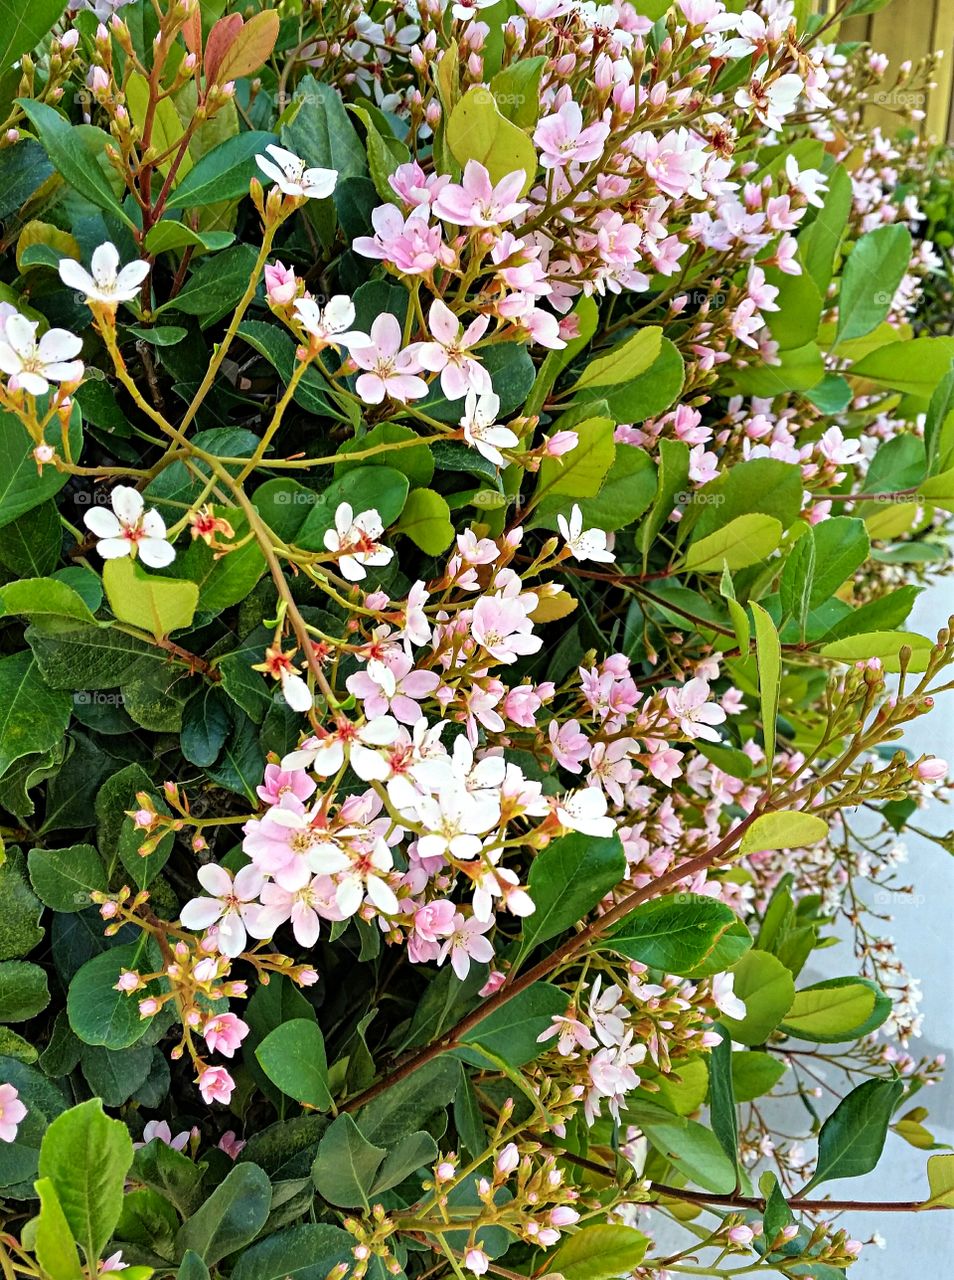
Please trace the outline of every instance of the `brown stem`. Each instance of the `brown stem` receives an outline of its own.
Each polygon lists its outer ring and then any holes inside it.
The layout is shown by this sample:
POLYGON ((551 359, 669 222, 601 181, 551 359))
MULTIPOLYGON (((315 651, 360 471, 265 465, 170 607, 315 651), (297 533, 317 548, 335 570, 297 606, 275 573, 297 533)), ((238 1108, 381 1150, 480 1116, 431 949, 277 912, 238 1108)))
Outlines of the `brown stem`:
POLYGON ((542 979, 583 950, 636 907, 723 860, 763 810, 756 809, 738 824, 720 841, 705 852, 672 869, 642 888, 635 890, 520 976, 510 980, 440 1038, 404 1058, 388 1075, 343 1103, 341 1110, 354 1111, 441 1054, 457 1047, 461 1039, 500 1007, 542 979))

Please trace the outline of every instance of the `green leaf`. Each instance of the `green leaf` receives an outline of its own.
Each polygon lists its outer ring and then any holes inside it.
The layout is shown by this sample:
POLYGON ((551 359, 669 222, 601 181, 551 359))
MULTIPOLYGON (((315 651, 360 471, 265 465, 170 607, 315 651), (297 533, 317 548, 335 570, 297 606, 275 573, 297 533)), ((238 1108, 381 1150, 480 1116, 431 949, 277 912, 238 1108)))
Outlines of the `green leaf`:
MULTIPOLYGON (((2 410, 0 414, 0 526, 5 526, 52 497, 62 489, 69 479, 68 473, 46 465, 41 475, 32 454, 33 443, 22 424, 12 413, 2 410)), ((71 421, 70 440, 73 457, 78 456, 83 441, 78 411, 71 421)), ((62 429, 57 421, 46 429, 45 438, 49 444, 62 446, 62 429)))
POLYGON ((806 847, 817 843, 828 836, 828 824, 824 819, 809 812, 798 810, 782 810, 761 815, 745 830, 739 846, 739 851, 742 855, 769 850, 806 847))
MULTIPOLYGON (((614 460, 607 473, 598 493, 592 497, 579 500, 585 528, 597 527, 611 532, 633 523, 643 514, 656 493, 656 470, 651 458, 643 449, 633 445, 617 445, 614 460)), ((531 527, 542 524, 555 529, 557 513, 569 516, 571 503, 559 494, 545 497, 529 522, 531 527)))
POLYGON ((752 945, 751 936, 731 908, 716 899, 700 895, 676 894, 661 897, 640 905, 624 919, 617 931, 596 944, 601 949, 607 949, 668 973, 700 977, 727 969, 743 957, 752 945))
POLYGON ((328 1075, 324 1039, 316 1022, 305 1019, 296 1019, 284 1023, 271 1032, 255 1049, 255 1056, 268 1078, 285 1094, 302 1103, 322 1111, 329 1110, 333 1103, 328 1087, 328 1075))
POLYGON ((744 395, 763 397, 771 399, 786 392, 811 390, 823 379, 826 369, 817 342, 808 342, 804 346, 780 352, 778 364, 753 363, 742 369, 731 371, 731 387, 744 395))
POLYGON ((733 992, 746 1006, 746 1016, 739 1020, 723 1015, 720 1020, 727 1028, 733 1040, 746 1045, 762 1044, 788 1013, 794 999, 794 982, 790 971, 775 956, 763 951, 751 950, 733 968, 733 992))
POLYGON ((110 137, 101 130, 89 126, 82 132, 51 107, 38 101, 21 97, 17 102, 31 122, 52 164, 65 180, 95 206, 113 215, 132 231, 137 229, 122 207, 98 161, 106 146, 111 143, 110 137))
POLYGON ((954 413, 954 361, 951 366, 939 382, 932 394, 925 420, 924 437, 928 474, 932 475, 942 466, 946 464, 946 459, 941 452, 942 440, 946 425, 954 413))
POLYGON ((243 1251, 231 1274, 231 1280, 323 1280, 334 1268, 343 1263, 351 1263, 353 1259, 354 1238, 341 1228, 325 1223, 307 1224, 289 1227, 270 1235, 243 1251))
POLYGON ((578 322, 578 336, 569 340, 565 348, 549 351, 540 367, 525 406, 525 414, 538 416, 559 375, 592 338, 599 322, 599 313, 595 300, 585 295, 581 295, 571 313, 578 322))
POLYGON ((204 257, 190 276, 180 293, 154 310, 154 315, 158 315, 169 309, 198 317, 203 327, 212 323, 218 318, 232 311, 244 294, 255 271, 257 254, 249 244, 237 244, 216 255, 204 257))
POLYGON ((328 1203, 342 1207, 362 1206, 366 1213, 370 1210, 370 1193, 387 1151, 366 1140, 350 1114, 342 1113, 329 1127, 321 1141, 312 1171, 313 1179, 319 1193, 328 1203))
POLYGON ((613 437, 615 428, 611 419, 606 417, 594 417, 578 424, 574 429, 579 437, 579 445, 563 458, 544 458, 540 466, 536 494, 540 498, 561 495, 574 499, 593 497, 599 493, 605 479, 615 460, 616 448, 613 437))
POLYGON ((883 1149, 891 1116, 904 1091, 902 1079, 873 1079, 866 1081, 847 1094, 824 1123, 819 1134, 816 1172, 804 1190, 834 1179, 859 1176, 874 1170, 883 1149))
POLYGON ((798 1038, 818 1043, 837 1043, 857 1040, 877 1029, 891 1013, 892 1002, 873 981, 860 977, 845 977, 825 980, 797 991, 792 1005, 779 1029, 798 1038))
POLYGON ((0 36, 0 71, 5 71, 16 63, 24 53, 32 51, 48 33, 62 14, 63 6, 59 0, 32 0, 28 6, 16 6, 4 3, 4 14, 2 32, 0 36))
POLYGON ((23 960, 0 961, 0 1024, 27 1021, 45 1009, 51 1000, 45 971, 37 965, 23 960))
POLYGON ((815 575, 817 561, 815 537, 811 526, 806 526, 805 532, 796 541, 785 561, 779 581, 779 594, 783 617, 792 617, 799 629, 799 633, 803 636, 808 616, 815 575))
POLYGON ((67 1009, 72 1030, 86 1043, 116 1049, 127 1048, 139 1042, 149 1029, 152 1018, 140 1018, 138 1005, 149 989, 130 995, 114 990, 122 969, 138 969, 157 970, 156 955, 149 955, 149 949, 141 940, 131 944, 111 947, 95 956, 81 967, 70 984, 67 1000, 67 1009))
POLYGON ((41 1178, 34 1184, 40 1201, 40 1212, 36 1221, 35 1236, 35 1251, 37 1259, 44 1272, 52 1280, 83 1280, 83 1272, 81 1268, 75 1240, 53 1184, 49 1178, 41 1178))
POLYGON ((159 641, 174 631, 187 628, 191 625, 199 599, 199 588, 194 582, 178 581, 148 573, 128 556, 106 561, 103 571, 103 580, 110 607, 119 620, 151 633, 159 641))
POLYGON ((674 1115, 656 1104, 640 1101, 628 1109, 627 1118, 643 1130, 649 1142, 657 1152, 671 1162, 680 1175, 717 1194, 731 1193, 735 1189, 737 1178, 736 1166, 726 1155, 712 1130, 688 1118, 674 1115))
POLYGON ((415 489, 409 494, 400 518, 394 529, 394 533, 403 533, 418 547, 428 555, 437 556, 447 549, 456 534, 450 519, 450 511, 446 499, 431 489, 415 489))
POLYGON ((750 605, 754 622, 756 642, 756 657, 759 682, 760 705, 767 777, 771 779, 775 755, 777 719, 780 693, 781 671, 781 648, 778 633, 772 618, 761 605, 753 601, 750 605))
POLYGON ((295 91, 295 100, 281 128, 281 144, 303 159, 309 167, 333 168, 337 171, 339 184, 351 177, 364 176, 367 171, 365 149, 347 114, 341 95, 333 85, 317 80, 310 73, 300 80, 295 91))
MULTIPOLYGON (((615 386, 637 377, 651 367, 660 354, 662 341, 662 329, 656 326, 641 328, 632 336, 603 355, 589 361, 583 372, 568 390, 568 394, 588 388, 599 388, 615 386)), ((597 398, 602 398, 602 392, 596 392, 597 398)))
POLYGON ((779 310, 765 313, 769 330, 780 351, 802 348, 816 339, 823 308, 822 296, 811 275, 803 269, 800 275, 793 275, 781 272, 777 267, 770 267, 765 271, 767 283, 778 289, 776 304, 779 310))
POLYGON ((438 1148, 434 1139, 428 1132, 416 1131, 401 1139, 387 1154, 376 1175, 372 1189, 372 1195, 377 1196, 390 1189, 397 1186, 417 1170, 433 1165, 438 1156, 438 1148))
POLYGON ((752 1101, 769 1093, 787 1071, 785 1063, 780 1059, 764 1052, 747 1050, 733 1052, 731 1059, 733 1093, 737 1104, 752 1101))
POLYGON ((536 124, 541 110, 540 81, 547 59, 543 55, 515 61, 492 76, 490 86, 497 107, 504 116, 521 129, 532 130, 536 124))
POLYGON ((647 517, 640 526, 637 535, 637 545, 642 554, 645 568, 650 551, 660 532, 676 505, 678 496, 684 492, 689 482, 689 447, 685 442, 663 438, 659 442, 658 486, 655 500, 647 517))
POLYGON ((90 895, 94 892, 105 892, 108 886, 105 868, 97 851, 90 844, 79 844, 68 848, 58 849, 31 848, 28 857, 30 878, 34 889, 43 903, 59 912, 75 912, 86 909, 91 903, 90 895))
POLYGON ((54 571, 60 557, 63 532, 56 503, 49 499, 0 528, 0 563, 19 579, 42 577, 54 571))
POLYGON ((912 340, 892 342, 874 349, 855 363, 851 370, 852 375, 907 394, 926 409, 937 385, 948 371, 954 356, 954 338, 940 337, 920 337, 912 340))
POLYGON ((364 435, 350 438, 339 446, 334 468, 335 478, 366 464, 368 459, 351 460, 348 455, 374 449, 382 450, 374 459, 374 463, 399 471, 406 475, 412 488, 425 487, 431 483, 435 469, 434 458, 429 445, 410 428, 396 423, 385 422, 376 425, 364 435), (392 449, 383 448, 387 445, 397 445, 392 449))
POLYGON ((568 1002, 566 993, 543 982, 537 982, 491 1013, 462 1037, 461 1046, 454 1052, 470 1065, 486 1067, 488 1059, 481 1052, 482 1047, 511 1067, 521 1067, 544 1051, 538 1040, 539 1035, 551 1026, 553 1018, 565 1012, 568 1002))
POLYGON ((272 1195, 270 1180, 261 1168, 250 1162, 243 1162, 234 1166, 209 1197, 181 1227, 176 1238, 176 1258, 181 1260, 186 1251, 191 1249, 210 1267, 247 1245, 259 1234, 267 1219, 272 1195))
MULTIPOLYGON (((261 176, 254 157, 265 152, 265 148, 276 141, 275 134, 258 131, 248 131, 233 136, 206 153, 175 188, 169 199, 169 207, 177 209, 194 209, 247 196, 251 177, 261 176)), ((148 236, 146 246, 153 253, 178 246, 160 241, 161 247, 149 243, 148 236)), ((157 224, 149 234, 159 236, 161 228, 167 225, 164 221, 157 224)), ((161 232, 162 240, 169 236, 169 232, 161 232)), ((194 233, 200 236, 207 233, 194 233)))
POLYGON ((914 673, 926 671, 933 647, 933 642, 924 636, 906 631, 862 633, 822 645, 818 651, 820 656, 847 663, 878 658, 886 672, 898 672, 901 666, 900 655, 902 649, 907 648, 912 652, 907 669, 914 673))
POLYGON ((463 167, 470 160, 480 161, 488 171, 491 183, 496 184, 515 170, 521 169, 525 172, 524 192, 529 188, 537 172, 537 159, 533 144, 527 135, 502 115, 490 90, 474 86, 464 94, 454 107, 446 126, 446 141, 456 160, 463 167))
POLYGON ((779 546, 783 531, 781 522, 771 516, 758 513, 752 513, 738 517, 714 532, 694 543, 689 548, 682 566, 683 571, 703 572, 718 571, 724 567, 734 570, 762 562, 779 546))
POLYGON ((177 1280, 210 1280, 210 1273, 208 1268, 199 1256, 191 1249, 184 1254, 176 1275, 177 1280))
MULTIPOLYGON (((218 231, 199 232, 174 219, 164 218, 153 226, 147 234, 144 241, 145 247, 152 255, 187 247, 207 252, 214 252, 226 248, 235 241, 234 232, 218 231)), ((127 332, 136 332, 131 325, 127 332)), ((159 332, 145 330, 143 332, 159 332)), ((186 331, 182 330, 183 337, 186 331)))
POLYGON ((124 1123, 105 1117, 100 1099, 92 1099, 73 1108, 54 1119, 44 1136, 39 1159, 39 1175, 52 1185, 73 1235, 83 1249, 89 1268, 95 1268, 105 1245, 110 1240, 122 1210, 124 1181, 133 1159, 132 1141, 124 1123))
POLYGON ((659 353, 647 370, 623 382, 597 387, 586 388, 575 397, 573 404, 577 406, 599 400, 605 400, 614 422, 638 423, 664 412, 677 398, 682 390, 685 374, 684 362, 678 350, 668 338, 662 338, 659 353))
POLYGON ((925 499, 934 505, 939 506, 949 511, 954 511, 954 470, 949 470, 922 481, 918 487, 918 496, 925 499))
POLYGON ((648 1237, 634 1228, 619 1224, 588 1224, 563 1240, 555 1252, 546 1254, 546 1274, 562 1275, 565 1280, 608 1280, 630 1274, 641 1264, 649 1243, 648 1237))
POLYGON ((26 859, 18 849, 8 849, 4 858, 2 843, 0 843, 0 961, 26 955, 43 940, 44 931, 39 924, 43 906, 34 893, 27 877, 26 859))
POLYGON ((536 946, 564 932, 583 919, 626 874, 626 858, 618 837, 600 838, 573 833, 554 840, 534 858, 530 870, 527 888, 536 909, 524 922, 517 964, 536 946))
POLYGON ((360 1110, 358 1117, 359 1129, 369 1140, 386 1148, 391 1146, 402 1137, 421 1126, 428 1118, 448 1105, 454 1097, 459 1083, 461 1067, 447 1057, 440 1057, 419 1067, 408 1076, 394 1084, 360 1110))
POLYGON ((94 626, 99 625, 82 597, 67 583, 54 578, 26 578, 8 584, 0 589, 0 617, 20 615, 32 618, 45 616, 75 620, 94 626))
POLYGON ((193 539, 184 552, 178 555, 168 571, 171 576, 195 585, 198 593, 198 605, 202 613, 215 614, 246 599, 266 568, 264 556, 256 539, 250 536, 247 517, 241 509, 216 505, 211 508, 215 516, 226 519, 234 530, 235 538, 224 540, 235 544, 235 549, 223 555, 218 553, 202 539, 193 539))
POLYGON ((954 1154, 949 1155, 934 1155, 927 1160, 927 1171, 930 1194, 925 1204, 938 1205, 954 1209, 954 1154))
POLYGON ((709 1079, 708 1103, 712 1129, 728 1159, 736 1166, 738 1160, 738 1131, 736 1105, 733 1088, 732 1061, 733 1056, 730 1037, 721 1029, 717 1029, 719 1043, 712 1048, 708 1059, 709 1079))
POLYGON ((743 514, 758 513, 775 517, 787 529, 799 518, 802 502, 803 485, 800 467, 773 459, 761 458, 743 462, 733 466, 692 494, 683 505, 683 524, 689 526, 695 539, 702 538, 723 527, 743 514))
POLYGON ((876 228, 862 236, 855 244, 845 266, 838 297, 838 325, 835 347, 841 342, 864 337, 886 318, 897 289, 908 268, 912 254, 912 239, 907 227, 899 223, 876 228))

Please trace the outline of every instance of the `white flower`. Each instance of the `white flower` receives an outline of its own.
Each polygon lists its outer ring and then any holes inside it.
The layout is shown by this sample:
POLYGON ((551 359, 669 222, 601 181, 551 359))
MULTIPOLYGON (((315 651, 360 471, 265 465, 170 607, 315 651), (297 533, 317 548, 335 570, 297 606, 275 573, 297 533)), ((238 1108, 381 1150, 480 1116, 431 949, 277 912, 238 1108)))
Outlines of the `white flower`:
POLYGON ((197 879, 211 896, 193 898, 183 906, 180 916, 181 923, 188 929, 205 930, 217 923, 217 947, 222 954, 234 958, 245 949, 248 929, 255 927, 260 906, 256 901, 264 883, 264 876, 254 865, 248 865, 239 870, 234 879, 225 868, 208 863, 197 871, 197 879))
POLYGON ((350 917, 358 911, 365 898, 380 912, 387 915, 397 915, 400 909, 398 901, 385 877, 393 868, 393 859, 389 848, 384 838, 377 838, 370 852, 366 851, 353 862, 351 870, 338 876, 335 900, 338 909, 344 917, 350 917))
POLYGON ((175 549, 166 539, 166 528, 162 517, 153 509, 144 512, 144 500, 138 491, 128 486, 116 485, 111 494, 112 512, 102 507, 94 507, 84 515, 84 523, 98 539, 97 550, 105 560, 127 556, 138 557, 149 567, 160 568, 170 564, 175 557, 175 549))
POLYGON ((613 835, 616 829, 614 818, 606 816, 607 800, 601 788, 590 788, 566 794, 557 804, 556 813, 563 827, 567 829, 596 837, 608 837, 613 835))
POLYGON ((271 160, 260 154, 255 157, 257 165, 266 176, 272 179, 285 194, 298 197, 322 199, 331 195, 335 188, 338 175, 336 170, 320 168, 306 168, 305 161, 292 153, 274 144, 270 144, 265 149, 271 160))
POLYGON ((360 581, 366 577, 365 565, 378 567, 388 564, 393 556, 393 551, 379 543, 378 539, 383 532, 383 523, 377 511, 372 509, 354 515, 351 505, 345 502, 338 506, 335 516, 335 529, 326 531, 323 543, 328 550, 339 553, 338 568, 345 578, 353 582, 360 581))
POLYGON ((612 563, 615 559, 614 553, 607 549, 607 534, 602 530, 596 528, 584 531, 582 512, 578 504, 573 504, 569 523, 562 514, 557 516, 558 528, 568 547, 576 559, 612 563))
POLYGON ((500 403, 498 396, 492 392, 479 394, 469 390, 465 399, 465 411, 460 421, 465 441, 498 467, 506 464, 498 449, 515 447, 520 443, 517 435, 508 428, 494 424, 500 403))
POLYGON ((96 301, 108 304, 130 301, 137 297, 140 286, 151 268, 147 261, 136 260, 119 269, 119 254, 113 243, 106 241, 93 252, 90 273, 77 262, 66 257, 59 262, 59 275, 64 284, 83 293, 88 301, 96 301))
POLYGON ((384 715, 373 718, 363 725, 357 727, 345 721, 340 722, 335 731, 320 739, 307 739, 300 749, 285 756, 282 761, 282 769, 299 769, 312 767, 319 777, 330 777, 337 773, 344 762, 347 743, 350 767, 363 781, 384 780, 388 776, 389 768, 378 748, 391 745, 400 734, 400 727, 393 717, 384 715))
POLYGON ((724 972, 713 976, 711 986, 713 1003, 725 1016, 738 1021, 743 1019, 746 1015, 746 1005, 734 992, 734 977, 732 973, 724 972))
POLYGON ((313 695, 305 679, 294 671, 283 669, 279 675, 281 691, 284 699, 288 706, 293 710, 300 713, 306 713, 311 710, 314 704, 313 695))
POLYGON ((348 331, 355 318, 355 309, 351 300, 347 295, 336 295, 328 300, 323 309, 312 297, 304 297, 297 301, 294 309, 295 315, 309 334, 325 344, 347 347, 357 339, 366 342, 366 335, 348 331))
POLYGON ((82 339, 66 330, 58 328, 49 329, 37 343, 36 334, 38 324, 17 313, 6 319, 0 339, 0 370, 16 380, 18 386, 32 395, 41 395, 48 391, 51 382, 77 382, 83 375, 83 362, 74 359, 82 347, 82 339))

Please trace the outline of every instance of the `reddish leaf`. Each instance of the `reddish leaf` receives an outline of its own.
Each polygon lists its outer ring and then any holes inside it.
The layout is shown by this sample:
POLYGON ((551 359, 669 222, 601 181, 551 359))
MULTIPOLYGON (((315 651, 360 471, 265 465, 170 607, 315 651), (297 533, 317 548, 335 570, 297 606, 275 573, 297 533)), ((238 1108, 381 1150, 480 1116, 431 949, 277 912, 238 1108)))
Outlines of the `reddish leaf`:
POLYGON ((206 83, 211 84, 215 82, 218 70, 233 41, 239 36, 244 26, 244 21, 240 14, 229 14, 218 20, 210 29, 206 45, 204 64, 206 83))
MULTIPOLYGON (((207 84, 229 82, 257 70, 270 55, 277 39, 279 28, 279 17, 276 10, 264 10, 253 17, 236 31, 213 63, 207 50, 205 67, 207 84)), ((227 19, 223 19, 213 27, 209 37, 209 46, 218 28, 227 19)))
POLYGON ((189 52, 201 56, 202 49, 201 12, 200 6, 196 5, 192 9, 183 26, 182 31, 184 41, 189 52))

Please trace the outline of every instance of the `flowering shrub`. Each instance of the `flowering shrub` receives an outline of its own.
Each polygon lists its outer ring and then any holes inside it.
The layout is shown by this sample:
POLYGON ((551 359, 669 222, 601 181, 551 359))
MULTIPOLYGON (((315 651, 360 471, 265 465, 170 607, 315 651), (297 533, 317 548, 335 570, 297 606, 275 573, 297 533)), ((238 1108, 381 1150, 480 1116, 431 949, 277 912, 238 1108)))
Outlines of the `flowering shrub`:
MULTIPOLYGON (((174 0, 32 0, 3 35, 0 207, 6 253, 0 290, 0 806, 5 812, 0 880, 0 1267, 5 1275, 253 1278, 541 1274, 573 1280, 754 1270, 832 1280, 858 1255, 828 1184, 874 1169, 887 1138, 932 1146, 918 1095, 942 1065, 915 1055, 919 991, 865 899, 866 886, 899 893, 900 833, 947 768, 897 742, 950 680, 954 641, 905 629, 921 583, 943 567, 954 488, 954 338, 911 334, 935 252, 921 234, 917 147, 863 131, 863 104, 931 74, 905 67, 895 85, 877 52, 838 44, 838 20, 881 4, 846 0, 825 20, 794 0, 582 3, 577 0, 288 0, 276 9, 174 0), (777 1098, 805 1101, 803 1132, 777 1125, 777 1098), (681 1223, 682 1245, 652 1241, 681 1223)), ((954 1155, 930 1155, 920 1209, 954 1204, 954 1155)))

